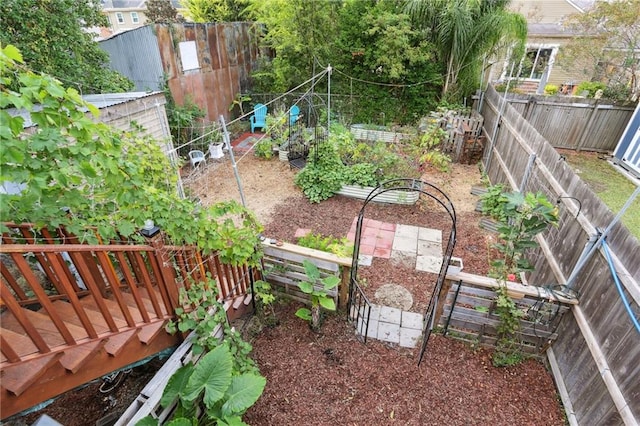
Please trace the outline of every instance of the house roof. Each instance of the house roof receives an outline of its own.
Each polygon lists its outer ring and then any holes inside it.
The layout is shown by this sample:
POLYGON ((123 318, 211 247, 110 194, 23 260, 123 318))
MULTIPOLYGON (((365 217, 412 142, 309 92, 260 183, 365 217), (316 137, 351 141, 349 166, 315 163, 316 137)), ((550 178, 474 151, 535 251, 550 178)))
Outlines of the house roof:
MULTIPOLYGON (((155 95, 162 92, 135 92, 115 93, 99 94, 83 95, 82 97, 85 101, 94 105, 99 109, 107 108, 112 106, 155 95)), ((24 119, 23 128, 28 128, 35 125, 31 119, 29 111, 22 109, 11 108, 6 111, 12 116, 20 116, 24 119)), ((39 105, 34 105, 34 111, 39 111, 43 108, 39 105)), ((88 111, 86 108, 84 112, 88 111)))

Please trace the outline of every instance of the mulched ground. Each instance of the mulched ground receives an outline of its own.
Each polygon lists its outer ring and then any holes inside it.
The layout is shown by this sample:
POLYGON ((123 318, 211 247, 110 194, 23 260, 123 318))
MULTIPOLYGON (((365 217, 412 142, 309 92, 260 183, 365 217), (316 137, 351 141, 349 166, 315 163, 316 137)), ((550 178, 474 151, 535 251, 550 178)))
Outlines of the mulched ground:
POLYGON ((255 357, 267 382, 264 394, 245 416, 245 422, 254 425, 322 425, 333 424, 356 425, 564 425, 563 416, 558 403, 552 379, 541 364, 531 360, 511 368, 496 368, 491 365, 490 353, 484 349, 472 348, 460 342, 436 335, 431 337, 421 366, 417 366, 417 349, 406 349, 376 341, 360 342, 343 316, 333 315, 326 320, 320 334, 313 333, 306 324, 294 316, 295 304, 278 306, 277 313, 280 322, 278 326, 264 329, 254 342, 255 357))

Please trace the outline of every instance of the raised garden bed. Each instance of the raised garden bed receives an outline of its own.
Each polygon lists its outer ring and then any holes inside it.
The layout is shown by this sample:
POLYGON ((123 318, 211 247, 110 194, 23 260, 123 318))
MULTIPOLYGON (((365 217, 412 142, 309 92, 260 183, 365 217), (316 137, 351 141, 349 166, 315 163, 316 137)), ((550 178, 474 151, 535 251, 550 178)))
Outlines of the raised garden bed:
POLYGON ((389 143, 394 143, 407 138, 409 138, 413 135, 386 130, 382 127, 379 129, 372 129, 363 124, 355 124, 350 127, 350 130, 356 139, 368 141, 381 141, 389 143))
MULTIPOLYGON (((373 201, 380 203, 411 205, 415 204, 419 198, 420 193, 416 191, 390 190, 379 195, 374 198, 373 201)), ((343 185, 341 189, 336 194, 352 198, 361 199, 363 200, 367 198, 371 192, 376 188, 372 187, 366 187, 354 185, 343 185)))

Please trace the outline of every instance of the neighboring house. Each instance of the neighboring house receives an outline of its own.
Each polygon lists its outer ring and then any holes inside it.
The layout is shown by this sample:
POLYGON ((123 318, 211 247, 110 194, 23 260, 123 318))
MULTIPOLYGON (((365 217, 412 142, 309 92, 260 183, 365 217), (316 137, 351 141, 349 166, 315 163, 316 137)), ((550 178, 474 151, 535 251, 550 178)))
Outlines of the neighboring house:
MULTIPOLYGON (((115 34, 143 26, 147 24, 146 11, 146 0, 102 0, 102 8, 103 12, 107 17, 109 21, 109 34, 115 34)), ((171 0, 172 5, 177 9, 181 8, 179 0, 171 0)))
MULTIPOLYGON (((574 35, 563 28, 563 21, 571 15, 583 12, 593 6, 596 0, 513 0, 508 7, 513 11, 524 15, 528 23, 528 34, 525 57, 521 63, 514 65, 511 77, 519 80, 519 89, 528 93, 542 93, 546 84, 553 84, 559 87, 566 85, 568 90, 578 83, 581 77, 572 74, 566 70, 554 65, 556 56, 563 47, 574 35)), ((511 69, 511 64, 502 62, 494 64, 489 73, 490 81, 504 81, 510 77, 511 69)))

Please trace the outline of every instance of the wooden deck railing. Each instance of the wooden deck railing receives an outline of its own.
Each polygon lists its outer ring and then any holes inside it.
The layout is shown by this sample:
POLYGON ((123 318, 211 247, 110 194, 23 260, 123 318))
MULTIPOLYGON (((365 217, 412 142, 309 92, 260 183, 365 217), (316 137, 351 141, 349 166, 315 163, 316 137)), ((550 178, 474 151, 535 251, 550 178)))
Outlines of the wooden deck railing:
POLYGON ((161 233, 140 244, 118 241, 107 244, 82 244, 64 230, 35 230, 31 224, 9 224, 11 231, 3 234, 0 249, 0 366, 3 376, 2 387, 17 397, 34 383, 34 379, 24 380, 24 375, 14 367, 32 360, 48 366, 58 362, 69 372, 74 373, 89 362, 92 354, 104 350, 113 358, 136 336, 141 343, 148 346, 160 334, 165 334, 164 327, 180 304, 179 290, 209 277, 217 281, 220 300, 225 301, 245 295, 250 289, 250 269, 246 266, 223 265, 217 255, 204 256, 196 247, 165 245, 161 233))

